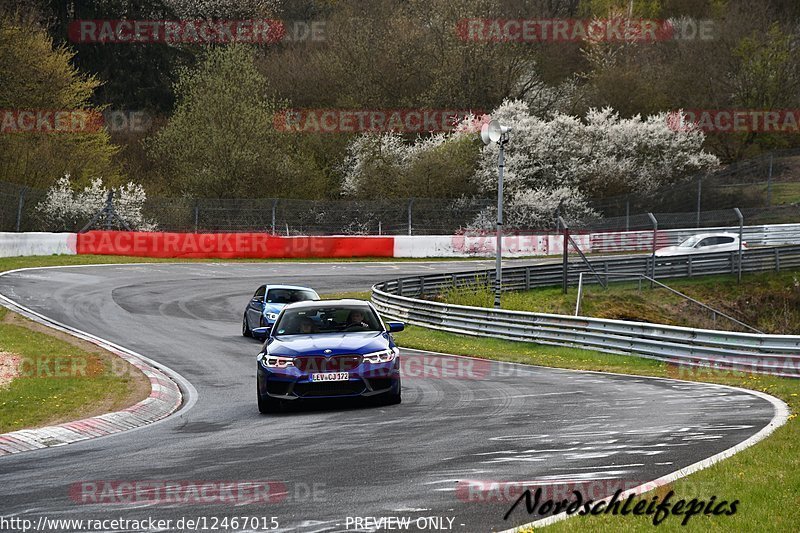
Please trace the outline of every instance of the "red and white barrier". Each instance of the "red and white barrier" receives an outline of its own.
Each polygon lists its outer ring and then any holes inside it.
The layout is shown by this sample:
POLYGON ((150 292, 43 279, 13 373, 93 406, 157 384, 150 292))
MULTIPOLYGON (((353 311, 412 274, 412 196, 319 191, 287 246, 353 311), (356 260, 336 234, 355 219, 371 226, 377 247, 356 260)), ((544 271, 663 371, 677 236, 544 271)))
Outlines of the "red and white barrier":
MULTIPOLYGON (((261 233, 186 233, 90 231, 82 234, 64 233, 0 233, 0 257, 63 254, 90 254, 169 258, 348 258, 371 257, 396 258, 462 257, 466 258, 495 257, 496 237, 490 233, 478 235, 350 236, 311 236, 285 237, 261 233)), ((584 253, 602 253, 648 251, 653 250, 653 231, 618 232, 572 233, 572 239, 584 253)), ((505 235, 502 240, 502 251, 505 258, 563 254, 563 234, 538 234, 533 235, 505 235)), ((800 223, 768 226, 751 226, 744 229, 745 240, 753 245, 800 244, 800 223)), ((738 228, 706 228, 657 231, 655 236, 657 248, 676 244, 690 235, 703 232, 738 231, 738 228)))
POLYGON ((31 256, 75 254, 76 250, 75 242, 77 234, 71 233, 57 233, 35 232, 20 233, 0 232, 0 257, 31 256))
POLYGON ((77 235, 77 254, 121 255, 143 257, 176 258, 340 258, 363 257, 394 257, 394 237, 283 237, 260 233, 208 233, 204 234, 184 233, 97 231, 91 231, 77 235))

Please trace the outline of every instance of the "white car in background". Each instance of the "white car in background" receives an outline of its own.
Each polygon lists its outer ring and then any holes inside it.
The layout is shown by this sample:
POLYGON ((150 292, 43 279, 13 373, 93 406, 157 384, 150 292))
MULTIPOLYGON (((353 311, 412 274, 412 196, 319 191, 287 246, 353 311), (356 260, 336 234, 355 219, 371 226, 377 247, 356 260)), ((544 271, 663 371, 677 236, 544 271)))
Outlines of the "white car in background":
MULTIPOLYGON (((690 237, 685 240, 676 246, 670 246, 656 250, 655 255, 658 257, 665 257, 704 253, 724 252, 739 251, 739 236, 732 233, 702 233, 690 237)), ((746 249, 746 243, 742 242, 742 249, 746 249)))

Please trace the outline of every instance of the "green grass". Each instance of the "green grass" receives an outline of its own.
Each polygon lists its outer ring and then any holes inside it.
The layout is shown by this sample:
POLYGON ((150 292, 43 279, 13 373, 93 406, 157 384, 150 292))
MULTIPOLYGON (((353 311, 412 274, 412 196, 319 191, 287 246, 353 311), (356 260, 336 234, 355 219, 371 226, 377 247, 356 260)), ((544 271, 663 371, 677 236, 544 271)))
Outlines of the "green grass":
MULTIPOLYGON (((772 189, 771 206, 780 206, 800 203, 800 182, 782 181, 772 183, 772 189)), ((739 196, 746 198, 759 199, 765 204, 768 194, 768 187, 766 183, 761 183, 757 184, 745 185, 738 188, 729 190, 735 190, 739 196)), ((783 222, 797 222, 793 218, 783 222)))
MULTIPOLYGON (((23 359, 18 367, 20 375, 4 388, 0 388, 0 433, 96 414, 99 406, 106 411, 127 407, 126 400, 132 392, 139 371, 126 363, 112 363, 112 356, 96 351, 81 349, 58 338, 35 331, 23 325, 0 323, 0 350, 18 355, 23 359)), ((4 308, 0 318, 5 319, 8 315, 4 308)))
POLYGON ((344 291, 342 292, 320 293, 320 297, 323 299, 353 299, 370 300, 370 291, 344 291))
MULTIPOLYGON (((707 499, 714 495, 719 499, 740 499, 739 511, 733 516, 708 517, 694 516, 684 528, 677 517, 670 517, 659 526, 659 531, 796 531, 800 520, 800 423, 793 413, 789 421, 765 440, 713 466, 671 484, 677 499, 707 499)), ((571 369, 605 371, 648 376, 669 377, 731 385, 766 392, 785 401, 794 414, 800 409, 800 380, 730 372, 699 372, 688 375, 665 363, 635 357, 606 354, 598 352, 452 334, 409 325, 406 331, 394 335, 399 345, 407 347, 521 363, 571 369)), ((548 527, 552 531, 653 531, 651 517, 576 517, 548 527)), ((669 490, 662 488, 656 492, 662 496, 669 490)), ((643 497, 650 498, 654 493, 648 493, 643 497)))
POLYGON ((485 338, 454 334, 410 325, 406 327, 405 331, 393 334, 398 344, 403 347, 460 355, 467 355, 494 360, 555 367, 575 368, 585 370, 627 371, 638 370, 645 372, 657 371, 666 368, 664 363, 647 359, 553 346, 548 346, 490 338, 485 338))
MULTIPOLYGON (((795 204, 800 202, 800 182, 780 182, 772 184, 772 204, 776 205, 795 204)), ((767 186, 763 186, 763 194, 766 194, 767 186)))
MULTIPOLYGON (((665 284, 766 333, 789 334, 800 332, 800 274, 794 272, 744 274, 741 285, 730 275, 664 280, 665 284)), ((594 284, 585 285, 581 311, 582 315, 600 318, 645 321, 692 327, 738 330, 743 329, 722 317, 714 321, 709 311, 662 288, 650 289, 645 281, 640 291, 638 283, 611 283, 609 290, 594 284)), ((565 296, 559 286, 525 291, 504 293, 501 301, 503 309, 573 315, 578 291, 573 286, 565 296)), ((437 299, 455 304, 486 307, 493 307, 493 292, 483 286, 475 284, 447 290, 437 299)))

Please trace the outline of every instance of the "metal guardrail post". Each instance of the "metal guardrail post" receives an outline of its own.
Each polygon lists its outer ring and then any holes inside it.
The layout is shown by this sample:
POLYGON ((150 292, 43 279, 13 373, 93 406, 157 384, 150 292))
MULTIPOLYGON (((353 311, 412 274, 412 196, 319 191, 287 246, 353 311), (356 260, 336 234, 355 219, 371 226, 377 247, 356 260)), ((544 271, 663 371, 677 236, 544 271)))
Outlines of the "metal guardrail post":
POLYGON ((22 187, 19 193, 18 205, 16 221, 15 230, 16 232, 20 232, 22 215, 24 206, 26 193, 27 191, 27 187, 22 187))
POLYGON ((559 216, 558 219, 563 227, 563 249, 562 282, 562 286, 563 294, 567 294, 568 290, 568 276, 569 260, 568 256, 569 244, 569 229, 565 221, 559 216))
POLYGON ((582 299, 583 285, 583 272, 580 272, 579 275, 578 288, 578 292, 576 301, 575 316, 579 316, 580 315, 582 299))
POLYGON ((741 283, 742 276, 743 244, 742 240, 743 236, 744 218, 739 208, 737 206, 734 210, 739 220, 739 236, 738 257, 737 280, 738 283, 741 283))
POLYGON ((276 198, 273 202, 271 212, 271 233, 274 235, 276 232, 276 212, 278 201, 276 198))
POLYGON ((769 161, 769 165, 767 187, 767 207, 771 207, 772 199, 772 188, 773 166, 773 155, 774 154, 770 153, 769 161))
POLYGON ((407 209, 407 233, 410 237, 412 234, 412 210, 414 202, 414 198, 410 198, 407 209))
POLYGON ((701 209, 702 187, 702 176, 698 178, 697 196, 696 205, 696 228, 700 228, 701 209))
MULTIPOLYGON (((648 216, 653 224, 652 252, 651 279, 656 279, 655 272, 655 255, 657 247, 657 238, 658 222, 656 218, 653 213, 647 212, 648 216)), ((651 283, 651 289, 653 286, 652 281, 651 283)))
POLYGON ((630 227, 630 198, 626 196, 626 201, 625 222, 625 231, 629 231, 630 227))

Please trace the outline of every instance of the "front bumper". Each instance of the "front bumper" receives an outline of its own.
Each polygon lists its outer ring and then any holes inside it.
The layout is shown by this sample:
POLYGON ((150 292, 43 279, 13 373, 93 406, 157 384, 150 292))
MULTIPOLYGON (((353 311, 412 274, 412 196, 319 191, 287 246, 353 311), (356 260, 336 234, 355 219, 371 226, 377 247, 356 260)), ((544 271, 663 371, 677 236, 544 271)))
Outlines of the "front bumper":
POLYGON ((310 374, 295 367, 289 367, 284 369, 266 368, 259 360, 257 373, 258 391, 261 396, 285 400, 330 398, 367 397, 393 392, 399 393, 400 382, 399 357, 388 363, 362 363, 349 371, 349 381, 336 381, 314 382, 310 381, 310 374))

